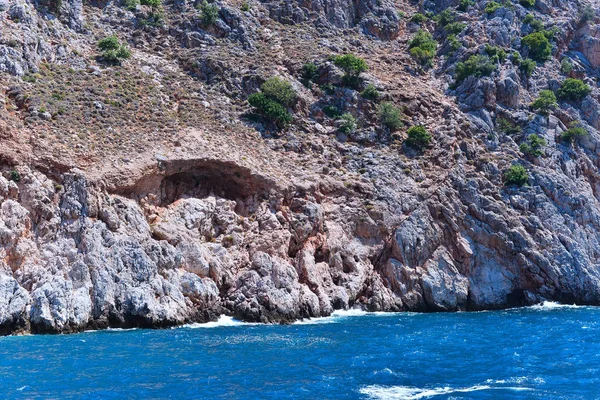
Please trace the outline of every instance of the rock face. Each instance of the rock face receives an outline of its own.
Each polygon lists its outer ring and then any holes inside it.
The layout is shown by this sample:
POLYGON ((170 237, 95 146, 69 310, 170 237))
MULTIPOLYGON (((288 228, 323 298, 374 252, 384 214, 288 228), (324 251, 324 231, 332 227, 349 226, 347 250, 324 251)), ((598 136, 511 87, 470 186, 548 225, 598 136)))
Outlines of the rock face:
POLYGON ((593 68, 600 68, 600 25, 586 25, 579 33, 579 51, 584 54, 587 59, 590 63, 593 68))
POLYGON ((597 18, 587 12, 587 22, 579 17, 587 3, 579 1, 539 0, 528 10, 516 1, 486 12, 489 2, 340 0, 235 2, 217 0, 208 6, 201 2, 163 1, 160 10, 133 2, 0 0, 0 73, 3 88, 0 109, 0 334, 66 332, 113 327, 162 327, 213 320, 224 314, 248 321, 276 323, 329 315, 335 310, 356 307, 374 311, 470 311, 530 305, 544 300, 600 305, 600 101, 597 18), (286 105, 292 122, 281 130, 246 102, 271 76, 290 83, 296 95, 286 105), (589 87, 582 99, 561 98, 545 113, 530 107, 543 89, 557 92, 566 77, 582 79, 589 87), (419 29, 427 30, 438 43, 430 66, 416 61, 410 43, 419 29), (119 63, 106 63, 98 48, 98 40, 114 34, 133 54, 119 63), (551 44, 548 60, 524 61, 534 53, 520 39, 540 29, 551 44), (515 163, 525 167, 527 184, 520 187, 506 183, 505 172, 515 163), (416 149, 407 139, 412 126, 424 126, 432 141, 416 149), (331 55, 355 54, 367 62, 343 66, 331 55), (440 14, 417 24, 415 12, 440 14), (570 127, 582 127, 586 133, 569 140, 570 127))

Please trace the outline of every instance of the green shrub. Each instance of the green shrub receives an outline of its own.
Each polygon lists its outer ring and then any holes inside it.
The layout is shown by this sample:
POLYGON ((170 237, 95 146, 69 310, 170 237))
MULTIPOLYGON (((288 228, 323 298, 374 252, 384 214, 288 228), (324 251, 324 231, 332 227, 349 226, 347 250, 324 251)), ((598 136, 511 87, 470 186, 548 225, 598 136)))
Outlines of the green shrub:
POLYGON ((380 96, 379 92, 378 91, 374 85, 370 84, 361 92, 361 96, 366 99, 371 100, 377 100, 380 96))
POLYGON ((497 126, 500 131, 509 135, 519 134, 523 131, 521 127, 506 119, 501 117, 497 119, 497 126))
POLYGON ((340 124, 338 128, 338 131, 345 134, 351 134, 355 132, 357 128, 357 122, 353 115, 349 113, 345 113, 340 116, 339 120, 340 124))
POLYGON ((461 22, 453 22, 445 26, 445 29, 448 34, 458 34, 464 30, 466 26, 466 24, 461 22))
POLYGON ((161 1, 159 0, 140 0, 140 4, 152 7, 153 9, 157 8, 161 6, 161 1))
POLYGON ((527 8, 531 8, 535 6, 536 0, 520 0, 519 2, 522 6, 527 8))
POLYGON ((560 31, 560 30, 558 27, 554 26, 550 28, 545 30, 540 30, 541 33, 549 40, 554 40, 556 36, 560 31))
MULTIPOLYGON (((543 31, 544 25, 543 21, 537 19, 533 19, 529 24, 531 28, 532 28, 534 32, 541 31, 543 31)), ((548 37, 546 34, 545 36, 548 38, 548 37)))
POLYGON ((541 90, 538 97, 531 105, 533 109, 543 114, 548 114, 549 111, 553 109, 557 106, 557 99, 554 93, 550 90, 541 90))
POLYGON ((514 51, 510 53, 510 59, 514 66, 520 66, 522 61, 523 61, 521 56, 518 52, 514 51))
POLYGON ((261 92, 251 94, 248 98, 248 103, 257 110, 256 111, 266 119, 274 123, 280 128, 287 126, 292 120, 292 115, 279 103, 267 97, 261 92))
POLYGON ((295 103, 297 96, 295 91, 290 83, 278 77, 271 77, 261 85, 261 90, 265 96, 277 102, 286 107, 291 107, 295 103))
POLYGON ((528 138, 527 142, 520 145, 519 150, 525 154, 530 156, 537 157, 541 156, 543 153, 542 149, 547 143, 545 139, 540 137, 536 134, 531 134, 528 138))
POLYGON ((438 23, 442 26, 445 27, 455 21, 455 16, 453 12, 449 9, 447 8, 440 13, 434 16, 434 21, 438 23))
POLYGON ((520 66, 520 70, 528 77, 530 77, 533 73, 534 72, 536 67, 537 67, 537 63, 531 59, 527 58, 527 59, 522 60, 520 66))
POLYGON ((243 2, 240 7, 240 9, 242 12, 246 12, 250 11, 250 6, 248 2, 243 2))
POLYGON ((428 19, 426 16, 420 13, 416 13, 412 16, 411 21, 420 24, 427 21, 428 19))
POLYGON ((583 9, 580 14, 580 21, 583 23, 594 20, 596 15, 596 12, 593 7, 589 4, 587 4, 583 9))
POLYGON ((388 102, 384 102, 378 107, 380 121, 383 125, 393 131, 400 129, 403 125, 401 118, 401 113, 399 109, 395 107, 392 103, 388 102))
POLYGON ((526 170, 522 165, 517 164, 511 166, 504 174, 504 185, 513 185, 522 186, 527 184, 529 178, 528 174, 526 170))
POLYGON ((490 14, 494 13, 497 10, 502 7, 502 4, 499 3, 495 1, 491 1, 487 3, 485 8, 484 11, 485 13, 490 14))
POLYGON ((352 54, 347 54, 342 56, 336 56, 334 59, 334 64, 344 70, 345 74, 342 78, 343 85, 352 88, 356 89, 359 85, 361 81, 359 77, 360 73, 365 71, 369 68, 367 64, 363 59, 352 54))
POLYGON ((353 54, 347 54, 342 56, 336 56, 334 60, 334 64, 343 70, 348 75, 352 75, 357 76, 368 69, 368 66, 364 59, 358 57, 353 54))
POLYGON ((561 70, 563 73, 568 74, 573 70, 573 65, 568 58, 564 58, 561 62, 561 70))
POLYGON ((571 143, 575 141, 581 137, 587 136, 588 134, 587 130, 580 126, 578 126, 576 122, 575 124, 561 134, 561 136, 562 140, 568 143, 571 143))
POLYGON ((407 132, 408 136, 406 140, 407 145, 418 150, 420 150, 430 144, 432 137, 430 133, 424 127, 419 125, 420 126, 413 126, 409 128, 407 132))
POLYGON ((577 101, 582 99, 592 92, 592 90, 589 86, 579 79, 567 78, 561 85, 557 92, 559 98, 565 100, 573 101, 577 101))
POLYGON ((551 55, 552 47, 547 37, 541 32, 535 32, 526 36, 522 40, 522 44, 526 46, 528 49, 530 57, 536 61, 543 62, 549 59, 551 55))
POLYGON ((426 66, 430 66, 435 55, 437 43, 432 37, 430 33, 422 29, 420 29, 416 34, 414 38, 409 42, 409 47, 411 55, 414 59, 422 65, 426 66))
POLYGON ((327 105, 322 108, 323 112, 327 117, 332 118, 337 118, 341 114, 339 109, 335 106, 331 105, 327 105))
POLYGON ((468 8, 469 7, 475 4, 475 1, 473 0, 460 0, 458 7, 458 10, 463 12, 467 10, 468 8))
POLYGON ((491 61, 489 57, 485 55, 472 55, 464 62, 458 62, 456 69, 456 80, 458 84, 470 76, 480 77, 489 75, 497 69, 497 64, 491 61))
POLYGON ((120 63, 121 60, 128 59, 131 55, 130 50, 123 44, 121 44, 116 36, 112 35, 103 39, 98 42, 98 47, 101 52, 101 56, 103 60, 109 63, 116 64, 120 63))
POLYGON ((318 68, 314 63, 310 62, 309 63, 305 63, 302 67, 302 80, 305 86, 310 86, 311 82, 315 81, 318 76, 318 68))
POLYGON ((458 50, 462 47, 462 44, 455 35, 449 35, 447 39, 449 44, 451 53, 458 50))
POLYGON ((135 11, 140 2, 139 0, 124 0, 123 4, 127 10, 131 11, 135 11))
POLYGON ((220 9, 218 5, 214 4, 210 4, 205 0, 203 0, 202 3, 199 3, 198 7, 201 12, 201 16, 202 22, 206 25, 211 26, 217 21, 219 14, 220 9))
POLYGON ((507 56, 505 50, 500 47, 494 46, 492 46, 488 44, 486 44, 484 50, 487 55, 491 57, 492 61, 497 62, 504 63, 504 60, 505 62, 507 56))
POLYGON ((10 180, 17 183, 21 181, 21 177, 19 172, 15 170, 11 170, 9 173, 9 180, 10 180))

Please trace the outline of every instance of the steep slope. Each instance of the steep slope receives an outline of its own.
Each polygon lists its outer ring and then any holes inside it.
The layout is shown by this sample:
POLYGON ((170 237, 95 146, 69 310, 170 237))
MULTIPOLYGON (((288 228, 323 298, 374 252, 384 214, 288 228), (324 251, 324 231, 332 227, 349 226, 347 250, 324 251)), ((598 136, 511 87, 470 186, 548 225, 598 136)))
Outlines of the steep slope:
POLYGON ((0 325, 2 332, 66 332, 113 326, 163 327, 193 321, 207 321, 226 313, 250 321, 279 322, 330 314, 334 309, 358 306, 373 310, 445 311, 491 309, 533 304, 544 299, 600 305, 600 210, 598 203, 600 105, 599 2, 545 0, 497 3, 489 1, 348 1, 166 2, 36 2, 11 0, 0 4, 0 69, 5 93, 1 109, 0 246, 0 325), (97 44, 110 34, 132 54, 113 63, 97 44), (261 111, 248 103, 248 96, 261 91, 272 107, 261 111), (557 95, 556 104, 530 106, 546 89, 557 95), (281 96, 291 91, 296 95, 275 105, 268 84, 281 96), (414 137, 423 126, 432 139, 414 137), (268 118, 277 109, 279 120, 268 118))

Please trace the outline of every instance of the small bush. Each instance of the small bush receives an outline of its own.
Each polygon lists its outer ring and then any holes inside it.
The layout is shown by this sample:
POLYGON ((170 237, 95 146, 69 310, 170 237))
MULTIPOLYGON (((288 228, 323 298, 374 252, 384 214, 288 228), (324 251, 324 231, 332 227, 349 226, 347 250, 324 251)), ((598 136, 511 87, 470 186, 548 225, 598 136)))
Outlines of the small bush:
POLYGON ((458 10, 463 12, 467 10, 468 8, 469 7, 475 4, 475 1, 473 0, 460 0, 458 7, 458 10))
POLYGON ((561 70, 563 73, 568 74, 573 70, 573 65, 568 58, 564 58, 561 62, 561 70))
POLYGON ((416 34, 414 38, 409 42, 409 47, 411 55, 414 59, 422 65, 426 66, 430 66, 435 55, 437 43, 432 37, 430 33, 422 29, 420 29, 416 34))
POLYGON ((429 145, 432 139, 431 135, 424 127, 419 125, 420 126, 413 126, 409 128, 407 132, 408 136, 406 140, 407 145, 418 150, 420 150, 429 145))
POLYGON ((217 21, 219 14, 220 9, 218 5, 214 4, 210 4, 205 0, 200 3, 198 7, 201 12, 201 18, 203 23, 208 26, 213 25, 217 21))
POLYGON ((357 76, 368 69, 368 66, 364 59, 358 57, 353 54, 347 54, 342 56, 336 56, 334 60, 334 64, 343 70, 348 75, 352 75, 357 76))
POLYGON ((573 101, 577 101, 582 99, 592 92, 592 90, 589 86, 579 79, 567 78, 561 85, 557 92, 559 98, 565 100, 573 101))
POLYGON ((15 170, 11 170, 9 173, 9 180, 13 181, 13 182, 17 183, 21 181, 21 177, 19 172, 15 170))
POLYGON ((543 114, 548 114, 550 110, 554 109, 557 105, 557 99, 554 93, 550 90, 541 90, 538 97, 531 105, 533 109, 543 114))
POLYGON ((280 78, 276 77, 270 78, 261 85, 261 90, 265 96, 277 102, 286 107, 291 107, 295 103, 297 96, 295 91, 290 83, 280 78))
POLYGON ((542 149, 547 143, 545 139, 540 137, 536 134, 531 134, 528 138, 527 142, 520 145, 519 150, 525 154, 530 156, 537 157, 541 156, 543 153, 542 149))
POLYGON ((587 136, 588 134, 587 130, 584 128, 575 124, 561 134, 561 136, 562 140, 568 143, 571 143, 577 140, 578 138, 587 136))
POLYGON ((497 122, 497 126, 500 131, 509 135, 519 134, 522 132, 522 128, 519 126, 504 118, 498 118, 497 122))
POLYGON ((531 24, 535 19, 535 15, 530 13, 526 15, 523 21, 523 23, 527 24, 531 24))
POLYGON ((103 60, 109 63, 116 64, 120 63, 122 60, 127 59, 131 56, 130 50, 123 44, 121 44, 116 36, 112 35, 103 39, 98 42, 98 47, 101 52, 101 56, 103 60))
POLYGON ((520 66, 523 60, 521 56, 518 52, 514 51, 510 53, 510 59, 514 66, 520 66))
POLYGON ((323 112, 327 117, 332 118, 336 118, 340 116, 341 115, 340 110, 335 106, 331 105, 327 105, 322 108, 323 112))
POLYGON ((250 6, 248 2, 243 2, 240 7, 240 9, 242 12, 246 12, 250 11, 250 6))
POLYGON ((152 7, 153 9, 157 8, 161 6, 161 1, 159 0, 140 0, 140 4, 152 7))
POLYGON ((484 50, 487 55, 493 60, 491 61, 503 63, 505 62, 507 56, 505 50, 500 47, 494 46, 488 45, 490 44, 486 44, 484 50))
POLYGON ((487 3, 485 8, 484 11, 485 13, 490 14, 494 13, 497 10, 502 7, 502 4, 499 3, 495 1, 491 1, 487 3))
POLYGON ((547 37, 541 32, 535 32, 528 35, 523 38, 522 42, 528 49, 530 57, 536 61, 540 62, 544 62, 549 59, 551 55, 552 47, 547 37))
POLYGON ((366 99, 371 100, 377 100, 380 96, 379 92, 378 91, 374 85, 370 84, 361 92, 361 96, 366 99))
POLYGON ((345 113, 340 116, 339 120, 340 124, 338 128, 338 131, 347 135, 355 132, 357 128, 357 122, 353 115, 349 113, 345 113))
POLYGON ((525 168, 521 165, 516 164, 511 166, 504 174, 504 185, 513 185, 522 186, 527 184, 529 177, 527 172, 525 168))
POLYGON ((411 21, 420 24, 427 21, 428 19, 426 16, 420 13, 416 13, 412 16, 411 21))
POLYGON ((524 7, 529 8, 531 8, 535 6, 536 0, 520 0, 519 3, 520 4, 524 7))
POLYGON ((488 76, 497 69, 497 64, 491 61, 489 57, 485 55, 472 55, 464 62, 458 62, 456 69, 456 79, 457 83, 461 82, 465 79, 470 76, 477 76, 475 77, 488 76))
POLYGON ((449 9, 447 8, 440 13, 434 16, 434 21, 438 23, 442 26, 445 27, 455 21, 455 16, 453 12, 449 9))
POLYGON ((399 109, 395 107, 392 103, 388 102, 384 102, 378 107, 379 113, 379 117, 382 124, 386 127, 393 131, 400 129, 403 125, 401 118, 401 113, 399 109))
POLYGON ((580 21, 583 23, 594 20, 596 15, 596 11, 594 9, 591 5, 587 4, 583 9, 580 14, 580 21))
POLYGON ((347 54, 342 56, 336 56, 334 59, 334 64, 344 70, 345 74, 342 78, 343 85, 352 88, 356 89, 360 84, 361 80, 359 77, 360 73, 365 71, 369 68, 367 64, 363 59, 352 54, 347 54))
POLYGON ((316 65, 314 63, 310 62, 311 63, 307 63, 302 66, 302 79, 305 86, 310 86, 310 83, 314 81, 318 78, 318 69, 316 65))
POLYGON ((537 63, 531 59, 527 58, 527 59, 522 60, 520 66, 520 70, 526 75, 524 76, 530 77, 533 73, 534 72, 536 67, 537 67, 537 63))
POLYGON ((461 22, 453 22, 445 26, 445 29, 448 34, 458 34, 464 30, 466 26, 466 24, 461 22))
POLYGON ((451 53, 452 53, 458 50, 462 47, 462 44, 455 35, 449 35, 448 38, 447 38, 451 53))
POLYGON ((135 11, 137 7, 140 3, 139 0, 124 0, 123 4, 127 10, 131 11, 135 11))
POLYGON ((248 98, 248 103, 257 110, 258 113, 268 120, 274 123, 280 128, 287 126, 292 120, 292 115, 279 103, 267 97, 261 92, 251 94, 248 98))

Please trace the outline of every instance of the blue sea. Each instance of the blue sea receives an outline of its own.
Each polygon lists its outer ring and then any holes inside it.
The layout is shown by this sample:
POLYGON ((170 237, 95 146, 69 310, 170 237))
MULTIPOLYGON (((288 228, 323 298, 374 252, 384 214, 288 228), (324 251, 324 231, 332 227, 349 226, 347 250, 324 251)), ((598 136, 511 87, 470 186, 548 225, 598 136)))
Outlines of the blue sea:
POLYGON ((166 399, 526 399, 600 399, 600 308, 565 306, 549 303, 545 305, 505 311, 440 314, 399 313, 395 314, 368 314, 357 311, 336 312, 332 317, 304 321, 290 325, 244 324, 225 317, 214 323, 193 325, 167 330, 110 330, 69 335, 15 336, 0 338, 0 385, 2 398, 47 399, 166 399))

